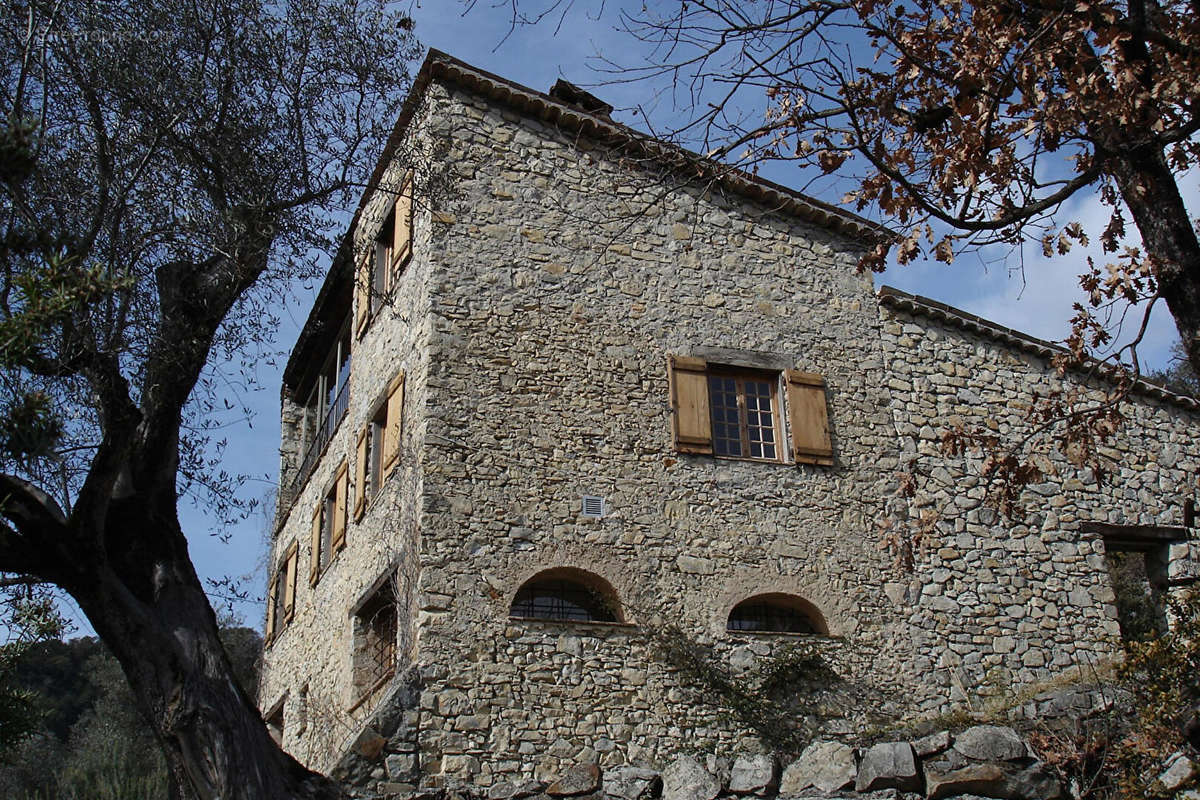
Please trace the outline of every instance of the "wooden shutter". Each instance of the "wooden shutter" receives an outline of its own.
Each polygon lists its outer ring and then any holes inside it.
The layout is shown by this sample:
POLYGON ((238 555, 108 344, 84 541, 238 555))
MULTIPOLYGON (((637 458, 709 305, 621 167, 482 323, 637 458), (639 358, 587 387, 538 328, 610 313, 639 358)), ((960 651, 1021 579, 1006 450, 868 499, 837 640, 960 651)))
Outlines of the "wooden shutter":
POLYGON ((669 360, 669 387, 673 419, 674 446, 679 452, 712 454, 712 425, 710 412, 706 362, 702 358, 671 356, 669 360))
POLYGON ((270 578, 267 603, 267 611, 265 637, 265 641, 269 642, 273 638, 275 631, 275 609, 279 580, 280 572, 277 570, 270 578))
POLYGON ((391 383, 388 390, 386 426, 383 437, 383 473, 385 477, 390 474, 398 460, 400 449, 400 438, 402 430, 403 401, 404 397, 404 374, 402 371, 391 383))
POLYGON ((372 245, 359 263, 356 271, 355 290, 356 298, 355 302, 356 332, 360 336, 365 329, 370 317, 371 265, 374 249, 372 245))
POLYGON ((311 554, 309 579, 310 585, 315 585, 319 579, 321 567, 320 559, 321 555, 321 542, 324 501, 320 501, 314 511, 311 523, 311 554))
POLYGON ((335 553, 343 549, 345 545, 347 514, 348 484, 348 465, 343 462, 335 480, 335 489, 331 539, 331 551, 335 553))
POLYGON ((790 424, 793 455, 796 463, 815 464, 831 466, 833 454, 829 430, 824 379, 819 375, 790 370, 786 372, 790 424))
POLYGON ((356 465, 353 519, 358 522, 365 513, 367 480, 369 474, 367 461, 368 453, 368 439, 370 428, 370 423, 359 433, 356 451, 356 465))
POLYGON ((286 563, 286 579, 284 599, 284 605, 285 621, 290 622, 294 616, 295 602, 298 553, 297 545, 293 542, 290 549, 286 563))
POLYGON ((413 180, 411 172, 406 177, 394 207, 392 256, 393 276, 398 275, 405 260, 411 255, 412 245, 413 180))

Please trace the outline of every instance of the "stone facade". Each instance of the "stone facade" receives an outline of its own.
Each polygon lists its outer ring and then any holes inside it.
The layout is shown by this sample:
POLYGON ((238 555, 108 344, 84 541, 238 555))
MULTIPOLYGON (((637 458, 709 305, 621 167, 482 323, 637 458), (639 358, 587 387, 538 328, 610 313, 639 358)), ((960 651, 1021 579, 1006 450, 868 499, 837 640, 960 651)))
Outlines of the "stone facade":
POLYGON ((389 780, 437 782, 453 775, 483 786, 521 777, 547 778, 572 763, 664 765, 682 751, 726 752, 758 746, 755 732, 663 652, 665 629, 683 636, 734 677, 788 652, 818 657, 840 678, 840 690, 812 695, 819 727, 836 736, 894 719, 945 711, 1112 658, 1119 632, 1105 557, 1106 530, 1153 537, 1176 583, 1192 574, 1196 560, 1181 517, 1200 458, 1195 403, 1149 388, 1125 406, 1129 422, 1110 443, 1114 475, 1102 487, 1050 451, 1047 483, 1031 487, 1029 516, 1014 525, 985 505, 976 463, 943 456, 937 442, 943 425, 978 422, 1014 438, 1027 429, 1030 398, 1058 386, 1046 345, 919 298, 875 289, 854 265, 880 231, 857 219, 744 175, 697 181, 694 163, 562 98, 538 94, 434 53, 423 68, 394 144, 360 210, 285 375, 281 493, 271 565, 296 548, 294 588, 273 614, 260 697, 264 710, 282 709, 282 744, 317 769, 331 769, 348 750, 386 748, 389 780), (778 404, 790 370, 822 376, 832 464, 791 463, 798 451, 781 435, 778 464, 682 452, 675 446, 669 359, 683 356, 772 376, 778 404), (346 506, 358 489, 359 438, 404 375, 398 463, 360 517, 348 510, 344 547, 330 546, 311 585, 313 511, 338 496, 339 466, 347 465, 346 506), (619 600, 618 623, 511 620, 512 600, 531 577, 566 567, 605 581, 619 600), (354 267, 376 241, 409 166, 417 168, 411 256, 360 336, 354 267), (308 472, 305 397, 343 322, 352 328, 347 409, 308 472), (763 593, 802 598, 817 610, 828 635, 728 631, 731 608, 763 593), (373 645, 363 611, 385 584, 396 607, 394 671, 364 684, 360 662, 373 645), (886 523, 917 520, 930 509, 938 516, 909 573, 879 543, 886 523), (583 514, 582 496, 604 498, 601 516, 583 514), (897 494, 902 474, 916 475, 916 495, 897 494), (372 738, 367 721, 386 717, 388 733, 372 738))

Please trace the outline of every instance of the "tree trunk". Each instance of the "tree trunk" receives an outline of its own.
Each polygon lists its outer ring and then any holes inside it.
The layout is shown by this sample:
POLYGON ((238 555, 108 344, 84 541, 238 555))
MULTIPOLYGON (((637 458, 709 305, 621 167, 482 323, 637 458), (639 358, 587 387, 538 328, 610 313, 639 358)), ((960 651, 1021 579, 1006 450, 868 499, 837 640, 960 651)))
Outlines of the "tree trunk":
POLYGON ((308 770, 274 744, 255 705, 238 684, 218 634, 217 621, 187 554, 186 541, 177 520, 174 501, 158 503, 137 496, 113 502, 105 521, 107 549, 115 557, 86 577, 86 585, 67 587, 121 665, 144 715, 153 725, 175 779, 185 796, 205 800, 332 799, 345 797, 336 783, 308 770), (156 531, 154 553, 120 552, 120 531, 136 531, 143 544, 148 530, 156 531))
POLYGON ((1141 235, 1145 252, 1154 259, 1159 290, 1173 316, 1189 361, 1196 372, 1200 375, 1200 245, 1179 191, 1176 179, 1159 150, 1147 148, 1128 152, 1114 159, 1113 177, 1141 235))

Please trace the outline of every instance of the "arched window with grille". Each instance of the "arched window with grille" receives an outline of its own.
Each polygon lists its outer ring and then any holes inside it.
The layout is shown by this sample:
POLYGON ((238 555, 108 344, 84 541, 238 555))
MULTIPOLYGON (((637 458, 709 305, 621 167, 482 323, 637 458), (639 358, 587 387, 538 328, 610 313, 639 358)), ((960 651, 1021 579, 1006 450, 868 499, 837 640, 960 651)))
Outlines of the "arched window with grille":
POLYGON ((572 568, 555 568, 540 572, 524 583, 517 592, 510 607, 510 618, 585 622, 622 622, 619 600, 611 584, 599 576, 583 570, 572 568))
POLYGON ((726 629, 733 632, 790 633, 827 635, 828 628, 818 609, 811 603, 798 596, 782 593, 769 593, 754 596, 741 601, 730 611, 726 629))

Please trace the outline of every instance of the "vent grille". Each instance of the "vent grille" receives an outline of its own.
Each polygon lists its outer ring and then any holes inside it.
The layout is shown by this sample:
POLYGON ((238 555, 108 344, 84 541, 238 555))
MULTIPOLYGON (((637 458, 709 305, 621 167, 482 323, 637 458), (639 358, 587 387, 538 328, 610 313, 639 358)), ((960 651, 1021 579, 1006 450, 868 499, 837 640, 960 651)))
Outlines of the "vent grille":
POLYGON ((604 516, 606 503, 603 497, 583 495, 582 498, 582 516, 592 518, 600 518, 604 516))

